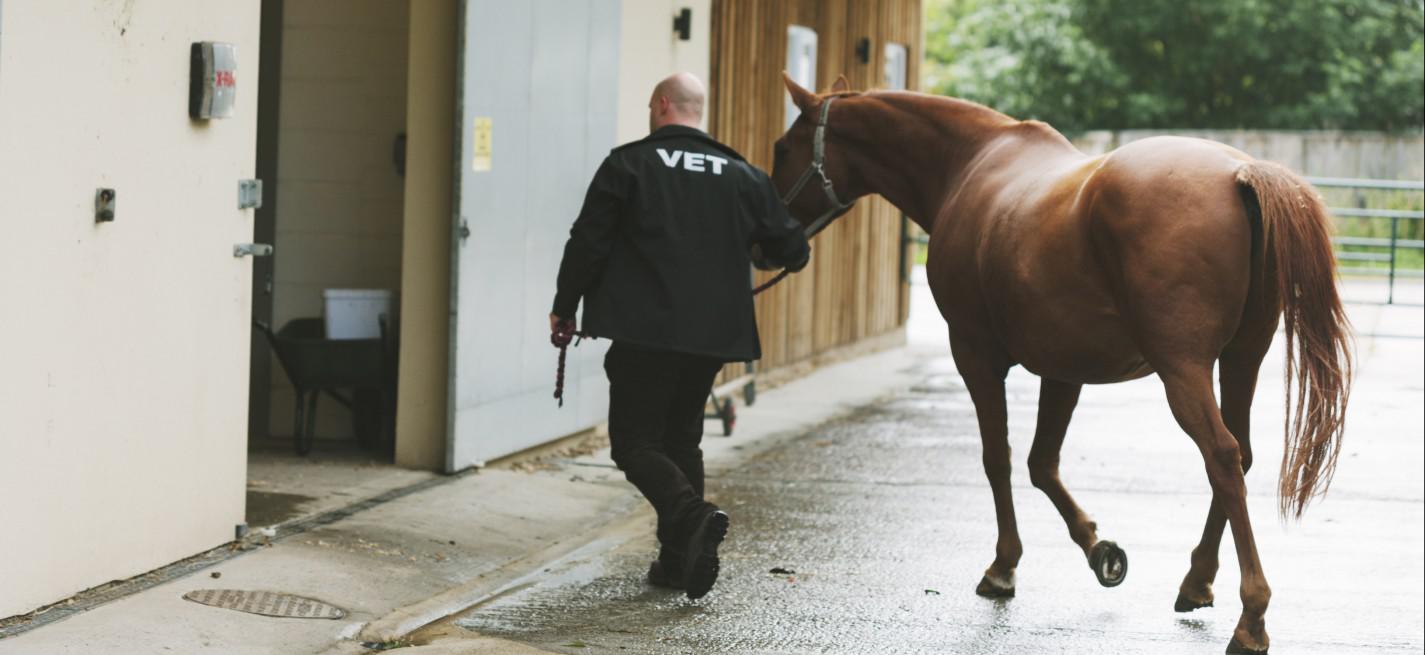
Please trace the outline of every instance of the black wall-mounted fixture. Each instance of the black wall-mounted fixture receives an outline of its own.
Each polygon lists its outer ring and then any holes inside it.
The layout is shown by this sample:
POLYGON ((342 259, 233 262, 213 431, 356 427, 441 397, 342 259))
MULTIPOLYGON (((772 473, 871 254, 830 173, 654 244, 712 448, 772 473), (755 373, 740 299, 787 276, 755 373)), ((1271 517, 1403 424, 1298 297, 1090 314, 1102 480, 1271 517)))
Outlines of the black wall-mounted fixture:
POLYGON ((406 171, 407 134, 403 132, 396 135, 393 145, 392 157, 396 172, 400 176, 404 178, 406 171))
POLYGON ((863 64, 870 63, 870 39, 863 37, 856 42, 855 49, 855 53, 858 61, 863 64))
POLYGON ((114 189, 110 188, 100 188, 96 190, 95 199, 95 222, 98 223, 115 221, 115 209, 116 193, 114 189))
POLYGON ((681 9, 679 13, 673 18, 673 29, 678 35, 679 40, 686 41, 690 40, 691 36, 691 9, 686 7, 681 9))

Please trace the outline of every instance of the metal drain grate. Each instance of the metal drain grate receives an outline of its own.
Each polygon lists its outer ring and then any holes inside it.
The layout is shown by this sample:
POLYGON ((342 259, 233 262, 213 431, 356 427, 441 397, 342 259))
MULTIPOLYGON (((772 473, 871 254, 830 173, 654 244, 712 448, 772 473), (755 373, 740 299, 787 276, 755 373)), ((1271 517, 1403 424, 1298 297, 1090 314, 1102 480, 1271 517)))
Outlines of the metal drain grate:
POLYGON ((183 596, 184 599, 204 605, 266 616, 288 618, 340 619, 346 616, 345 610, 322 601, 290 594, 273 592, 223 589, 192 590, 183 596))

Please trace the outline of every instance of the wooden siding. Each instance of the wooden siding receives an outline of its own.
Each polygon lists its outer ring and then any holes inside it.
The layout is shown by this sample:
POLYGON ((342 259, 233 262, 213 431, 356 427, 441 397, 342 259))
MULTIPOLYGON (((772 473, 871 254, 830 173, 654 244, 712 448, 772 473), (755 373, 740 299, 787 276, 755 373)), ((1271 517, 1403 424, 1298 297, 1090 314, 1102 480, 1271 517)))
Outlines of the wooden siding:
MULTIPOLYGON (((883 87, 884 47, 887 43, 903 43, 908 53, 907 85, 917 90, 922 45, 921 0, 714 0, 712 11, 712 52, 709 129, 712 135, 742 153, 751 163, 770 171, 775 140, 783 134, 785 89, 782 81, 789 24, 813 28, 818 34, 817 87, 824 91, 843 73, 856 91, 883 87), (864 37, 870 40, 870 60, 864 64, 857 59, 855 43, 864 37)), ((903 253, 901 212, 879 196, 867 197, 813 240, 811 265, 758 297, 757 307, 764 359, 758 364, 766 369, 790 364, 903 327, 908 309, 908 287, 902 275, 903 253)), ((770 275, 757 274, 759 284, 770 275)))

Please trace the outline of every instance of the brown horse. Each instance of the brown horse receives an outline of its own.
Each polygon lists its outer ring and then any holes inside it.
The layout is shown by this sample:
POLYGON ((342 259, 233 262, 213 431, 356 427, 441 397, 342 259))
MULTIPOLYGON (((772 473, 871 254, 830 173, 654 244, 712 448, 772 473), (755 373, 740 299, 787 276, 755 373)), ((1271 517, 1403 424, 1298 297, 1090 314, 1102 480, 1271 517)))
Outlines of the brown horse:
POLYGON ((1245 498, 1244 475, 1252 463, 1248 421, 1259 369, 1282 317, 1287 345, 1285 451, 1280 474, 1280 509, 1296 516, 1329 485, 1339 449, 1351 377, 1349 328, 1336 288, 1327 212, 1309 185, 1287 169, 1215 142, 1169 137, 1140 140, 1098 157, 1084 155, 1048 124, 1019 121, 972 102, 905 92, 850 93, 843 77, 829 94, 817 95, 784 80, 802 115, 776 145, 773 179, 786 194, 792 213, 814 232, 859 197, 878 192, 929 233, 928 282, 949 330, 951 352, 977 411, 983 446, 983 463, 994 497, 999 536, 994 559, 976 590, 985 597, 1012 597, 1021 549, 1012 502, 1004 379, 1016 363, 1042 378, 1037 428, 1028 461, 1032 483, 1051 499, 1103 585, 1114 586, 1126 575, 1127 556, 1112 542, 1099 539, 1096 525, 1071 497, 1058 475, 1060 449, 1082 385, 1120 382, 1158 373, 1174 417, 1200 450, 1214 495, 1174 609, 1181 612, 1211 605, 1223 526, 1230 522, 1241 569, 1242 612, 1227 652, 1265 653, 1270 645, 1263 618, 1271 594, 1255 546, 1245 498), (1213 363, 1220 365, 1221 407, 1213 393, 1213 363))

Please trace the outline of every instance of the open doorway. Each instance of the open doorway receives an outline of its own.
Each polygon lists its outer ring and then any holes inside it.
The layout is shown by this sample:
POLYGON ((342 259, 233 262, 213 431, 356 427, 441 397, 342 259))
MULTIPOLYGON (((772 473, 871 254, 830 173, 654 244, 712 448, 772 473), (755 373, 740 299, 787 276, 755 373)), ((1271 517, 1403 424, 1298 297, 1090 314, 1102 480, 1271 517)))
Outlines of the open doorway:
POLYGON ((398 349, 404 200, 404 172, 410 3, 405 0, 373 0, 357 3, 322 0, 263 0, 258 100, 258 175, 264 182, 264 202, 256 217, 255 241, 274 245, 274 253, 255 262, 253 289, 253 333, 249 422, 248 523, 254 526, 272 525, 429 476, 394 468, 395 357, 398 349), (356 313, 355 334, 337 335, 331 303, 355 295, 370 309, 356 313), (359 380, 363 388, 333 386, 336 381, 359 380), (339 336, 356 337, 344 343, 322 343, 339 336))

